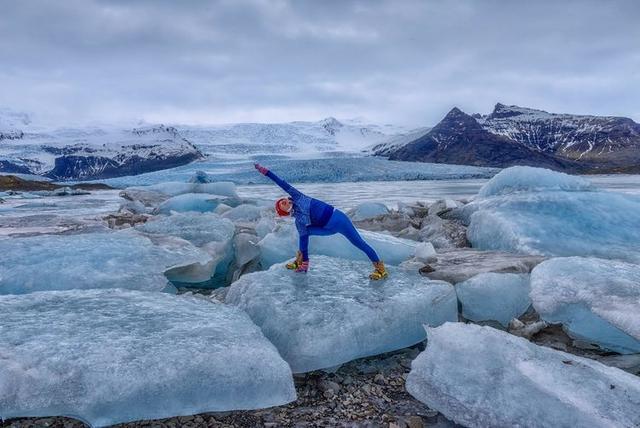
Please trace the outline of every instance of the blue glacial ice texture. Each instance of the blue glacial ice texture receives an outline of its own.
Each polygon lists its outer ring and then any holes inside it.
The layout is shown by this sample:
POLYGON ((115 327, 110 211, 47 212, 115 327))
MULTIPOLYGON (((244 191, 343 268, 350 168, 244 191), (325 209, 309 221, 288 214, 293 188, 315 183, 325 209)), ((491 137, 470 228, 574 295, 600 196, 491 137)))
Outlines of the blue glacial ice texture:
POLYGON ((224 196, 231 198, 238 198, 236 191, 235 183, 229 182, 211 182, 207 183, 179 182, 174 182, 166 181, 147 186, 132 187, 131 189, 136 190, 153 191, 172 196, 176 196, 189 193, 195 193, 210 194, 224 196))
POLYGON ((542 168, 531 167, 527 166, 514 166, 503 170, 497 174, 479 190, 478 196, 483 198, 520 192, 557 191, 591 191, 596 189, 591 182, 583 178, 542 168))
POLYGON ((536 345, 522 338, 488 327, 459 323, 447 323, 442 326, 428 329, 427 349, 412 362, 412 369, 407 379, 406 388, 411 395, 459 424, 472 428, 501 427, 552 427, 563 428, 586 427, 631 427, 640 425, 640 378, 616 368, 606 366, 596 361, 536 345))
POLYGON ((512 319, 520 316, 525 313, 531 304, 529 295, 530 289, 529 274, 502 273, 482 273, 456 285, 456 292, 462 307, 462 314, 465 318, 477 322, 494 320, 506 327, 512 319))
POLYGON ((621 353, 640 353, 640 265, 616 261, 593 258, 571 257, 553 259, 543 262, 534 269, 531 275, 531 296, 534 307, 544 320, 555 323, 562 323, 568 334, 576 339, 596 344, 604 348, 621 353))
POLYGON ((501 196, 477 199, 462 209, 470 220, 467 236, 473 247, 485 250, 499 250, 529 254, 537 254, 549 256, 594 256, 604 258, 617 258, 629 261, 640 261, 640 197, 602 191, 584 192, 546 191, 542 192, 524 192, 501 196))
MULTIPOLYGON (((261 259, 263 267, 267 267, 294 257, 298 248, 298 234, 294 225, 289 222, 279 224, 276 230, 266 235, 259 243, 261 250, 261 259)), ((376 251, 380 258, 389 264, 396 265, 414 256, 418 242, 391 236, 383 233, 359 230, 361 235, 376 251)), ((309 252, 312 266, 315 255, 319 254, 355 260, 369 260, 363 252, 353 245, 343 236, 339 234, 328 236, 311 236, 309 246, 309 252)))
POLYGON ((389 267, 390 277, 383 281, 371 281, 367 278, 371 268, 369 263, 317 255, 312 260, 311 270, 307 274, 293 273, 280 264, 272 266, 269 270, 245 275, 231 285, 225 301, 245 310, 296 373, 331 367, 359 358, 403 348, 425 340, 423 324, 434 325, 457 320, 457 300, 453 286, 446 282, 429 280, 417 273, 389 267))
POLYGON ((187 278, 192 272, 185 266, 190 266, 197 270, 199 266, 208 263, 211 257, 185 240, 169 237, 152 240, 132 230, 125 230, 116 232, 69 235, 48 235, 0 240, 0 253, 4 255, 0 260, 0 294, 22 294, 36 291, 99 288, 124 288, 149 291, 162 291, 168 284, 164 271, 178 267, 184 267, 187 278))
POLYGON ((22 296, 0 296, 0 312, 3 316, 0 332, 0 418, 65 415, 79 418, 97 427, 141 419, 152 419, 214 411, 264 408, 284 404, 296 398, 290 369, 274 347, 244 313, 235 308, 192 297, 117 289, 40 292, 22 296))
POLYGON ((350 213, 350 217, 355 221, 359 221, 372 218, 389 213, 389 209, 385 204, 377 202, 365 202, 356 206, 350 213))

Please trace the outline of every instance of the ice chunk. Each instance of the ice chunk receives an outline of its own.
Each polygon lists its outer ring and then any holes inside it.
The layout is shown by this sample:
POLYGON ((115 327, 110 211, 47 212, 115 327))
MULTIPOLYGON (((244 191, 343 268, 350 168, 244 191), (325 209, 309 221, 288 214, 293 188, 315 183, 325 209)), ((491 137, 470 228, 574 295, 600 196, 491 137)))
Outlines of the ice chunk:
POLYGON ((505 169, 496 175, 480 189, 478 196, 483 198, 491 196, 502 195, 519 192, 527 192, 548 191, 552 190, 561 191, 590 191, 595 189, 593 185, 587 180, 583 178, 549 170, 548 169, 525 166, 516 166, 505 169))
POLYGON ((203 183, 199 182, 191 182, 187 183, 183 182, 163 182, 148 186, 144 186, 128 188, 125 191, 134 190, 140 190, 158 192, 172 196, 176 196, 189 193, 201 193, 225 196, 231 198, 238 199, 235 184, 231 182, 221 182, 207 182, 203 183))
POLYGON ((212 242, 227 242, 232 239, 235 231, 234 225, 230 220, 223 218, 216 214, 211 213, 187 212, 185 213, 178 213, 168 216, 157 216, 144 224, 136 226, 136 230, 150 234, 176 236, 191 242, 195 245, 200 247, 212 242))
POLYGON ((419 235, 420 240, 431 242, 435 248, 446 249, 465 247, 469 246, 466 235, 466 227, 456 220, 443 219, 436 215, 428 215, 422 219, 419 235))
MULTIPOLYGON (((202 275, 195 276, 191 274, 185 275, 182 268, 173 269, 166 273, 168 278, 177 283, 197 283, 208 281, 216 275, 222 279, 226 276, 234 255, 233 242, 235 227, 232 222, 213 213, 187 212, 189 213, 175 213, 169 216, 160 216, 142 225, 136 227, 137 231, 159 236, 168 235, 178 237, 189 241, 209 254, 211 258, 207 265, 202 267, 202 275)), ((193 266, 187 268, 187 273, 192 272, 193 266)))
POLYGON ((211 183, 213 180, 208 175, 206 172, 198 170, 193 175, 189 180, 189 183, 211 183))
POLYGON ((263 216, 258 222, 255 227, 256 232, 258 237, 263 238, 268 234, 272 232, 276 228, 276 224, 275 219, 271 216, 263 216))
POLYGON ((450 199, 440 199, 428 207, 428 214, 432 216, 437 216, 443 213, 462 206, 460 202, 450 199))
POLYGON ((349 213, 352 220, 357 221, 374 218, 383 215, 388 214, 389 210, 386 205, 381 203, 375 202, 365 202, 358 205, 349 213))
POLYGON ((383 281, 371 281, 367 278, 371 268, 370 263, 316 255, 312 260, 310 272, 302 275, 288 270, 282 265, 274 265, 269 270, 247 274, 231 285, 225 301, 244 309, 290 365, 294 372, 304 372, 335 366, 357 358, 403 348, 423 340, 426 336, 421 324, 438 325, 444 322, 457 320, 457 301, 453 287, 443 281, 431 281, 414 273, 391 267, 389 278, 383 281))
POLYGON ((48 235, 0 240, 0 272, 3 272, 0 281, 0 294, 22 294, 36 291, 98 288, 124 288, 149 291, 160 291, 166 287, 167 279, 163 273, 169 269, 183 267, 183 274, 187 279, 200 274, 199 268, 209 262, 211 256, 186 241, 178 238, 166 237, 154 241, 132 230, 104 233, 89 233, 73 235, 48 235), (193 268, 192 272, 186 267, 193 268))
POLYGON ((459 424, 469 427, 612 427, 630 427, 640 425, 640 378, 615 368, 608 367, 598 362, 533 344, 526 340, 492 328, 460 323, 447 323, 441 327, 428 329, 427 349, 414 360, 406 385, 408 392, 416 398, 459 424))
POLYGON ((260 254, 260 250, 257 244, 259 240, 257 236, 247 233, 239 233, 234 239, 235 256, 236 264, 240 267, 248 263, 252 260, 257 258, 260 254))
POLYGON ((566 331, 574 338, 597 344, 605 348, 621 353, 629 353, 640 352, 640 266, 623 262, 591 258, 572 257, 551 259, 542 263, 533 270, 531 277, 531 295, 534 307, 545 321, 556 323, 562 323, 566 331))
MULTIPOLYGON (((260 242, 262 265, 267 267, 294 257, 298 246, 298 236, 295 226, 289 222, 280 225, 278 229, 266 235, 260 242)), ((389 264, 396 265, 414 256, 418 243, 410 240, 398 238, 382 233, 360 230, 360 234, 376 251, 381 259, 389 264)), ((328 236, 311 236, 309 246, 309 255, 321 254, 336 257, 357 260, 369 260, 365 254, 352 244, 343 236, 339 234, 328 236)))
POLYGON ((480 251, 468 248, 444 251, 437 253, 437 262, 431 262, 430 265, 433 271, 423 273, 431 279, 440 279, 455 284, 467 280, 476 275, 487 272, 506 273, 530 273, 535 266, 545 259, 539 256, 531 256, 491 251, 480 251))
POLYGON ((524 314, 531 304, 529 296, 530 286, 528 274, 497 273, 482 273, 456 285, 456 292, 462 307, 462 315, 466 318, 475 322, 486 321, 497 321, 506 328, 511 320, 524 314))
POLYGON ((222 214, 222 217, 229 219, 234 222, 249 222, 249 223, 258 221, 261 217, 261 213, 262 209, 254 205, 248 204, 242 204, 222 214))
POLYGON ((243 312, 235 308, 192 297, 116 289, 112 290, 80 290, 33 293, 27 296, 0 296, 0 313, 4 314, 0 334, 0 418, 71 415, 97 427, 141 419, 152 419, 214 411, 264 408, 288 403, 296 398, 290 369, 274 347, 243 312))
POLYGON ((415 256, 416 260, 425 263, 433 262, 437 260, 436 252, 434 247, 431 243, 427 242, 422 242, 417 245, 415 251, 415 256))
POLYGON ((478 199, 461 208, 463 215, 471 220, 466 234, 473 247, 486 249, 552 256, 594 256, 604 258, 617 258, 634 262, 640 262, 640 200, 638 196, 601 191, 542 191, 538 192, 524 192, 478 199))
POLYGON ((227 203, 228 201, 225 197, 216 195, 204 194, 188 193, 173 197, 160 204, 154 213, 157 214, 168 214, 173 211, 178 212, 186 212, 190 211, 203 212, 211 212, 221 203, 227 203))

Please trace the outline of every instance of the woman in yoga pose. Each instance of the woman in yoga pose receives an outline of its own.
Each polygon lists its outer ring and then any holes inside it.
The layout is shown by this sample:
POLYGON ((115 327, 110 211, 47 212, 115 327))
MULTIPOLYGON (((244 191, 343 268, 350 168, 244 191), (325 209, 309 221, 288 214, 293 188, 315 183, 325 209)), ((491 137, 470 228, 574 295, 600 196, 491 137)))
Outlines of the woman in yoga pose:
POLYGON ((295 219, 295 224, 299 234, 299 248, 295 260, 285 266, 297 272, 307 272, 309 266, 308 247, 310 235, 330 235, 339 233, 346 237, 352 244, 364 252, 369 258, 373 264, 374 270, 369 277, 373 280, 378 280, 389 277, 384 265, 375 251, 360 235, 345 213, 322 201, 309 197, 298 190, 266 168, 256 163, 255 168, 261 173, 269 178, 291 196, 276 200, 275 208, 278 215, 283 216, 292 215, 295 219))

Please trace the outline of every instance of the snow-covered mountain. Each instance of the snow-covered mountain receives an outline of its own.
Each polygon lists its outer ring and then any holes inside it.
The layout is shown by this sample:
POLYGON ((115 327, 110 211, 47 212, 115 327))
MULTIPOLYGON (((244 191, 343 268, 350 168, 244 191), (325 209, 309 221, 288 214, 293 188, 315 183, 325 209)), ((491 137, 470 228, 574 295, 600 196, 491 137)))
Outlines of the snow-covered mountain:
POLYGON ((64 128, 48 130, 32 126, 28 116, 12 113, 8 115, 5 109, 0 115, 0 172, 7 172, 40 175, 58 180, 78 180, 97 179, 136 174, 183 165, 204 157, 202 153, 190 142, 181 136, 175 128, 159 125, 130 129, 90 127, 78 128, 64 128))
POLYGON ((191 141, 207 154, 286 154, 295 154, 315 152, 337 151, 356 152, 361 151, 370 146, 382 143, 394 138, 407 131, 403 128, 390 125, 378 125, 366 124, 362 119, 356 119, 340 121, 332 117, 315 122, 298 121, 287 123, 245 123, 210 126, 175 125, 183 136, 191 141))
POLYGON ((455 108, 434 128, 422 136, 404 144, 400 144, 390 150, 383 148, 374 151, 375 155, 387 156, 391 159, 398 160, 453 163, 483 166, 504 167, 515 165, 531 165, 576 172, 592 173, 603 172, 640 172, 640 125, 629 118, 558 114, 515 106, 508 106, 498 103, 490 115, 469 115, 455 108))

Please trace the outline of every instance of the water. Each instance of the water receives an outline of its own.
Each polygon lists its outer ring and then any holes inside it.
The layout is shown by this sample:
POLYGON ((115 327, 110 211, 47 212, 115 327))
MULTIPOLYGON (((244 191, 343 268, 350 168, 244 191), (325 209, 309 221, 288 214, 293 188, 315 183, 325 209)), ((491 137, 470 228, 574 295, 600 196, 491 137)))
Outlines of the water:
MULTIPOLYGON (((448 198, 460 200, 466 200, 475 196, 488 179, 463 179, 459 180, 392 181, 325 183, 305 183, 295 184, 296 188, 310 196, 326 201, 341 209, 349 209, 363 202, 374 201, 381 202, 392 208, 396 208, 398 203, 413 203, 417 201, 432 203, 439 199, 448 198)), ((601 175, 597 176, 584 176, 601 189, 631 194, 640 194, 640 175, 601 175)), ((242 197, 276 199, 285 193, 275 185, 244 185, 238 187, 238 192, 242 197)))

